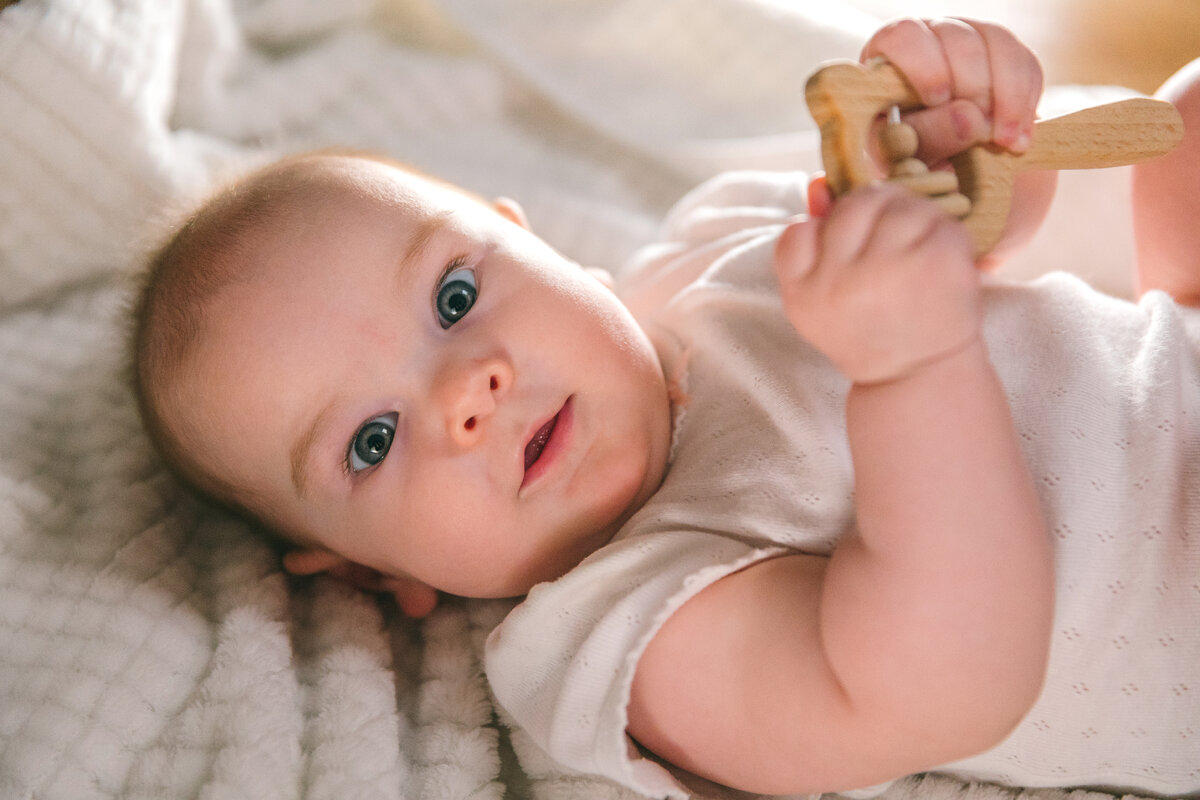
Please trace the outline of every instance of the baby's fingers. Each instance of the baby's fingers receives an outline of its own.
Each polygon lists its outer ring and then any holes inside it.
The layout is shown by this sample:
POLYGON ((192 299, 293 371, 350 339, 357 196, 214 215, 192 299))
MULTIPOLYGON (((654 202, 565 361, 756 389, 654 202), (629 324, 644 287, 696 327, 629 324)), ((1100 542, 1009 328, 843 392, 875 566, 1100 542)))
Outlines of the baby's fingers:
POLYGON ((982 21, 949 18, 932 20, 900 19, 886 25, 874 35, 863 50, 863 59, 884 57, 904 74, 924 105, 932 109, 954 99, 970 102, 979 113, 950 110, 945 119, 952 127, 939 133, 932 124, 926 126, 924 141, 929 152, 944 157, 980 141, 990 141, 1019 153, 1028 148, 1043 81, 1042 69, 1034 53, 1004 27, 982 21), (983 120, 987 121, 986 132, 981 129, 983 120))
POLYGON ((865 45, 861 58, 864 62, 874 58, 885 58, 904 74, 924 105, 935 106, 949 101, 954 95, 953 78, 943 52, 942 43, 926 22, 915 18, 903 18, 889 22, 877 31, 865 45))
POLYGON ((917 134, 918 144, 917 158, 932 166, 938 164, 976 144, 989 141, 992 133, 992 124, 975 103, 965 100, 954 100, 946 104, 932 108, 924 109, 905 115, 904 121, 913 127, 917 134))
POLYGON ((1037 105, 1043 89, 1043 72, 1036 55, 1009 30, 994 24, 973 21, 969 24, 978 32, 986 46, 992 74, 992 139, 996 144, 1019 153, 1027 149, 1031 140, 1037 105))
POLYGON ((786 299, 790 291, 812 272, 817 257, 824 221, 818 218, 808 218, 793 222, 786 227, 777 240, 774 255, 774 264, 780 286, 786 299))
POLYGON ((828 183, 827 176, 823 173, 817 173, 807 186, 807 204, 809 215, 813 217, 825 217, 829 215, 833 201, 832 192, 828 183))

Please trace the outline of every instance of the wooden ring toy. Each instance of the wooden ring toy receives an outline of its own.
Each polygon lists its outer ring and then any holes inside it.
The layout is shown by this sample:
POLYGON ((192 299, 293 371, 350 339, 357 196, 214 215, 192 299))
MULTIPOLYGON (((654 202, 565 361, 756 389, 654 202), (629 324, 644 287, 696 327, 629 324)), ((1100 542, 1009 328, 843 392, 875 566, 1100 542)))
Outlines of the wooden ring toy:
MULTIPOLYGON (((898 153, 916 152, 915 136, 900 129, 888 133, 886 125, 882 150, 894 161, 890 178, 908 184, 917 192, 949 198, 942 206, 962 219, 972 238, 977 256, 987 253, 997 241, 1009 216, 1015 174, 1027 170, 1103 168, 1133 164, 1163 155, 1178 145, 1183 135, 1183 122, 1176 108, 1168 102, 1138 96, 1035 122, 1031 144, 1023 154, 1015 154, 991 144, 973 146, 951 159, 957 190, 945 193, 946 181, 922 183, 922 171, 898 153)), ((868 139, 878 118, 894 106, 903 112, 923 107, 917 95, 900 71, 885 61, 877 60, 865 65, 849 61, 828 62, 810 77, 806 86, 806 101, 820 131, 823 164, 833 197, 880 179, 879 169, 872 164, 868 139)))

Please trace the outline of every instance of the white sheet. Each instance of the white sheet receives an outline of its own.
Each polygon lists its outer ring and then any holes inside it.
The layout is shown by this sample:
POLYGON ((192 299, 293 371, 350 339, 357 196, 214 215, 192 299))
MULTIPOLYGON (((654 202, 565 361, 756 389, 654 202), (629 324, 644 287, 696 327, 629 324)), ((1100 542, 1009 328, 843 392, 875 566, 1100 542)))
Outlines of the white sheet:
MULTIPOLYGON (((392 605, 324 580, 293 580, 280 573, 275 553, 241 523, 196 502, 168 478, 145 444, 122 375, 123 308, 129 296, 124 277, 165 212, 231 168, 287 151, 332 144, 377 148, 483 192, 517 197, 544 236, 577 260, 614 266, 649 235, 665 207, 694 182, 730 165, 815 168, 815 142, 802 100, 803 78, 824 57, 854 55, 870 23, 829 1, 817 5, 768 0, 110 0, 25 0, 0 12, 0 796, 18 798, 168 797, 593 798, 626 796, 606 782, 562 773, 499 719, 479 669, 481 639, 508 607, 504 602, 450 602, 420 625, 399 619, 392 605)), ((888 797, 1000 799, 1016 793, 939 779, 898 784, 888 797)))

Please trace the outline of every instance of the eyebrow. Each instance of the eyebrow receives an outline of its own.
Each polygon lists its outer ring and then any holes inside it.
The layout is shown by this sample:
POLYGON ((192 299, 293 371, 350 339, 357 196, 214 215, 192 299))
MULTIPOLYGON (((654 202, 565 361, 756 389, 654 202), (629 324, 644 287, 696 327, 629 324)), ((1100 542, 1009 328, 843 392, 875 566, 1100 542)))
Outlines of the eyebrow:
MULTIPOLYGON (((424 218, 418 225, 411 238, 400 262, 401 266, 407 266, 420 259, 435 236, 445 228, 453 213, 450 208, 424 218)), ((404 269, 397 270, 397 275, 403 275, 404 269)))
MULTIPOLYGON (((291 478, 294 487, 301 498, 306 497, 308 469, 312 459, 312 450, 321 429, 333 410, 333 403, 329 403, 316 414, 311 423, 295 441, 290 451, 291 478)), ((448 209, 427 217, 419 223, 408 243, 400 262, 400 266, 407 266, 420 259, 435 236, 444 229, 453 214, 452 210, 448 209)), ((403 275, 405 269, 397 269, 397 275, 403 275)))
POLYGON ((298 494, 303 498, 307 496, 307 479, 308 467, 311 462, 311 452, 320 430, 333 410, 333 404, 331 403, 323 407, 313 419, 311 424, 295 441, 290 452, 291 476, 293 484, 298 494))

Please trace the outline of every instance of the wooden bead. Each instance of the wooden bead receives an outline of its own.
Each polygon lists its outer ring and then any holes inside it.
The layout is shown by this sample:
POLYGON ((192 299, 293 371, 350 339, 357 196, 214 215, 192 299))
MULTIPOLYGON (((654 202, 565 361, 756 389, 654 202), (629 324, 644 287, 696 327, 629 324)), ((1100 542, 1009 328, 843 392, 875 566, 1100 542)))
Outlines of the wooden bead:
POLYGON ((889 173, 889 179, 895 179, 910 176, 923 175, 929 171, 928 167, 921 160, 914 158, 905 158, 892 163, 889 173))
POLYGON ((928 196, 934 196, 957 192, 958 188, 957 178, 953 172, 940 171, 927 171, 922 174, 897 176, 889 179, 889 181, 905 187, 916 193, 928 196))
POLYGON ((955 173, 950 171, 930 171, 926 164, 914 157, 919 145, 916 131, 911 126, 893 120, 886 124, 881 134, 881 145, 886 156, 891 162, 888 181, 904 186, 915 193, 930 197, 949 215, 960 218, 964 217, 971 211, 971 201, 958 191, 958 182, 955 173))
POLYGON ((891 162, 914 157, 919 145, 917 133, 913 127, 905 123, 887 123, 883 128, 881 135, 881 146, 886 158, 891 162))
POLYGON ((958 192, 943 194, 932 198, 946 214, 960 219, 965 217, 970 213, 972 205, 970 199, 964 195, 958 192))

